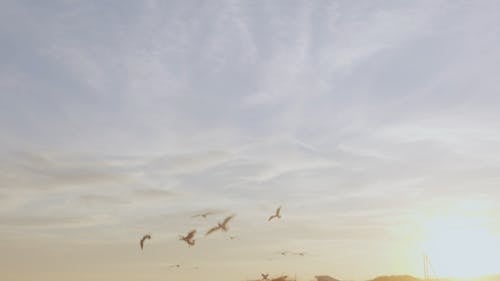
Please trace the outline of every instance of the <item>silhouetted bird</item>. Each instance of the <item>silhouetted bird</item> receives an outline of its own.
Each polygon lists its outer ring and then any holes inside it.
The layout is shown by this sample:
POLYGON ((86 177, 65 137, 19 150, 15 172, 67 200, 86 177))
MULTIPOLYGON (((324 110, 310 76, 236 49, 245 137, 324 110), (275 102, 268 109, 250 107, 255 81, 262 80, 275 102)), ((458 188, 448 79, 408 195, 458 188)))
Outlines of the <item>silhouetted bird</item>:
POLYGON ((142 251, 143 249, 145 240, 147 239, 151 239, 151 234, 147 234, 143 236, 140 240, 140 245, 142 251))
POLYGON ((213 227, 207 231, 205 235, 208 235, 218 230, 221 230, 225 232, 228 230, 227 224, 230 220, 234 218, 235 215, 232 215, 228 217, 221 223, 218 223, 218 225, 214 227, 213 227))
POLYGON ((229 238, 230 240, 234 240, 238 238, 235 236, 230 236, 229 238))
POLYGON ((214 213, 209 211, 209 212, 204 213, 192 216, 193 218, 198 217, 202 217, 206 219, 207 217, 208 216, 214 214, 214 213))
POLYGON ((268 279, 269 275, 270 274, 267 274, 261 273, 262 279, 263 280, 270 280, 268 279))
POLYGON ((175 268, 173 267, 177 268, 180 268, 180 264, 173 264, 175 265, 170 265, 169 268, 175 268))
POLYGON ((306 252, 297 252, 292 254, 295 254, 293 255, 305 256, 306 252))
POLYGON ((269 217, 268 221, 270 221, 275 218, 276 218, 280 219, 281 217, 280 213, 281 209, 281 205, 280 207, 276 209, 275 214, 269 217))
POLYGON ((194 246, 195 244, 195 240, 193 238, 196 233, 196 230, 192 230, 185 236, 178 236, 181 238, 178 240, 182 240, 184 241, 190 246, 194 246))

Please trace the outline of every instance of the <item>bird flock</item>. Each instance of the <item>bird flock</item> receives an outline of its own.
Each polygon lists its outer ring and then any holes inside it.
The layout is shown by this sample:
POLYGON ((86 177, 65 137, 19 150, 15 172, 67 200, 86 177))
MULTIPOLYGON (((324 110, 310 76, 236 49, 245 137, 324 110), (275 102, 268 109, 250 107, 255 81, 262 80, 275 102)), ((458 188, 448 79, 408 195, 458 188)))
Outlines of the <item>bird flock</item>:
MULTIPOLYGON (((212 227, 206 231, 205 236, 207 236, 217 231, 221 231, 226 232, 229 230, 228 223, 236 216, 233 214, 224 219, 222 222, 218 222, 217 225, 212 227)), ((196 241, 194 238, 198 230, 191 230, 184 236, 179 234, 179 240, 184 241, 189 246, 194 246, 196 241)), ((145 240, 151 240, 151 233, 142 236, 139 242, 141 250, 144 250, 144 246, 145 240)), ((269 217, 268 222, 275 218, 280 219, 281 217, 281 206, 276 209, 275 214, 269 217)), ((198 214, 191 217, 195 218, 198 217, 207 218, 208 216, 213 214, 213 212, 204 212, 206 213, 198 214)), ((237 238, 236 236, 230 236, 228 239, 233 240, 237 238)))
MULTIPOLYGON (((224 218, 225 219, 216 223, 218 224, 210 228, 205 232, 205 236, 210 235, 218 231, 224 232, 228 232, 229 228, 228 223, 234 219, 236 215, 232 214, 224 218)), ((195 236, 198 230, 194 229, 189 231, 186 235, 179 235, 179 240, 185 242, 188 247, 195 246, 196 242, 195 236)), ((140 248, 142 252, 144 249, 146 239, 147 240, 152 240, 152 233, 147 234, 143 235, 139 242, 140 248)), ((281 206, 279 206, 271 216, 266 220, 269 222, 275 219, 281 219, 281 206)), ((281 276, 273 279, 269 279, 269 274, 265 273, 261 273, 261 280, 266 281, 285 280, 287 276, 281 276)), ((281 256, 292 255, 304 256, 305 252, 280 251, 281 256)), ((204 213, 193 215, 192 218, 203 218, 205 219, 209 216, 214 214, 214 212, 204 212, 204 213)), ((173 264, 168 267, 173 268, 179 268, 182 266, 179 264, 173 264)), ((233 240, 238 238, 235 236, 229 236, 229 240, 233 240)), ((192 269, 198 269, 198 267, 192 267, 192 269)))

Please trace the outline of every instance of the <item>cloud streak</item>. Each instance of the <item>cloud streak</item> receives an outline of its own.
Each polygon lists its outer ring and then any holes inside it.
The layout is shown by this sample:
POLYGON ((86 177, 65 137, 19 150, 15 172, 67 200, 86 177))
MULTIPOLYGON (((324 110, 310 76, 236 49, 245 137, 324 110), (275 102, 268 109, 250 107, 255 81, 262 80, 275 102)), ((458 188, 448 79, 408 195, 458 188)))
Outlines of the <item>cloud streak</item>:
MULTIPOLYGON (((49 234, 71 244, 73 240, 120 244, 148 231, 156 232, 151 242, 176 250, 181 257, 217 270, 232 261, 234 268, 250 264, 264 266, 259 251, 274 248, 309 246, 306 250, 333 262, 350 278, 368 279, 376 269, 393 266, 367 253, 389 247, 388 241, 413 230, 427 210, 464 201, 498 197, 499 140, 498 77, 498 3, 466 4, 448 1, 357 3, 347 1, 289 2, 234 2, 202 3, 179 1, 51 3, 41 6, 9 1, 0 4, 0 61, 0 202, 0 220, 9 239, 29 228, 32 238, 49 234), (205 228, 220 217, 198 220, 190 217, 196 210, 213 210, 239 213, 232 229, 243 243, 226 250, 223 237, 211 237, 213 244, 200 242, 197 256, 166 241, 191 228, 205 228), (283 220, 271 226, 264 221, 279 204, 284 206, 283 220), (365 276, 354 266, 361 252, 367 265, 365 276), (345 253, 344 262, 329 258, 330 253, 345 253), (227 259, 242 250, 250 256, 227 259), (211 261, 206 253, 217 252, 211 261)), ((151 247, 143 260, 161 255, 151 247)), ((318 270, 329 270, 331 264, 316 263, 318 270)), ((417 272, 412 268, 402 266, 397 271, 417 272)), ((297 261, 292 261, 283 268, 300 266, 297 261)), ((136 257, 121 255, 128 262, 136 257)))

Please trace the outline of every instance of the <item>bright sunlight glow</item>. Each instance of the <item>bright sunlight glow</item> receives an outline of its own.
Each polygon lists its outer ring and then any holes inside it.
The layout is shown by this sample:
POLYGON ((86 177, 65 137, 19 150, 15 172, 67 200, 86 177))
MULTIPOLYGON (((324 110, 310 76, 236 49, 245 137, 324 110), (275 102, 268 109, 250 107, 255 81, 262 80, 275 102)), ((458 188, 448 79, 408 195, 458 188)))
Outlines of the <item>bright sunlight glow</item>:
POLYGON ((468 208, 453 212, 439 215, 435 215, 424 223, 424 250, 430 259, 434 275, 437 277, 453 277, 464 278, 477 277, 497 272, 500 259, 500 238, 495 234, 488 217, 487 213, 483 212, 481 206, 476 206, 471 209, 469 204, 468 208))

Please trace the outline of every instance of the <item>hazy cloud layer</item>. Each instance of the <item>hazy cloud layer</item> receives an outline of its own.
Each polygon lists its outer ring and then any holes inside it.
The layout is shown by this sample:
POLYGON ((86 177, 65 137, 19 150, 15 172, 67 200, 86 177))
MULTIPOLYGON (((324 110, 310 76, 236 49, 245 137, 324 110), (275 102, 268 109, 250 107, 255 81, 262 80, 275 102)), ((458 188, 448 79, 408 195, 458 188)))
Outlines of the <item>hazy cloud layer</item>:
MULTIPOLYGON (((137 271, 162 259, 188 261, 206 268, 188 274, 172 273, 175 280, 191 280, 211 271, 233 269, 223 280, 241 280, 243 276, 252 276, 251 267, 297 270, 301 259, 267 261, 278 251, 285 248, 302 249, 315 255, 315 264, 299 273, 308 276, 314 270, 328 273, 333 266, 347 279, 372 277, 380 269, 419 274, 421 249, 416 246, 425 220, 439 215, 436 209, 452 213, 470 201, 479 212, 475 215, 498 235, 500 224, 485 218, 498 216, 498 207, 490 201, 498 196, 500 159, 499 60, 499 3, 492 1, 467 2, 445 1, 361 1, 250 1, 246 2, 150 1, 73 2, 57 1, 30 4, 19 1, 5 1, 0 4, 0 182, 0 232, 18 261, 25 251, 18 237, 28 238, 50 257, 51 238, 69 244, 91 244, 88 249, 76 248, 75 260, 83 263, 74 269, 87 281, 91 267, 110 279, 131 280, 159 277, 164 272, 154 266, 149 276, 137 276, 137 271), (238 213, 230 231, 240 238, 225 249, 226 235, 201 238, 196 248, 187 249, 177 241, 179 235, 195 227, 201 232, 232 212, 238 213), (124 246, 136 250, 138 236, 153 231, 151 254, 138 257, 117 248, 124 246), (109 251, 94 259, 102 261, 112 253, 120 253, 108 270, 97 265, 89 251, 103 246, 109 251), (283 205, 284 218, 271 226, 265 221, 278 205, 283 205), (206 219, 190 218, 200 210, 217 210, 217 214, 206 219)), ((68 273, 47 270, 43 278, 67 280, 68 273)), ((68 265, 62 249, 52 260, 68 265)), ((32 280, 29 274, 20 276, 11 280, 32 280)))

